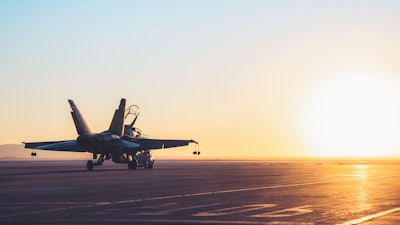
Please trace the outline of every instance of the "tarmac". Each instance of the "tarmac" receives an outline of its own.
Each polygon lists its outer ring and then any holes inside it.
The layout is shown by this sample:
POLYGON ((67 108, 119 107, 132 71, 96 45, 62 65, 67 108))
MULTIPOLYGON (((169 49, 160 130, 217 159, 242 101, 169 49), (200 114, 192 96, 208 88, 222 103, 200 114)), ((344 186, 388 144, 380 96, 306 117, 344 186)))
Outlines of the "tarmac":
POLYGON ((391 161, 227 161, 192 161, 157 161, 153 169, 128 170, 126 165, 114 164, 108 161, 102 167, 95 167, 94 171, 86 171, 86 161, 0 161, 0 224, 231 224, 303 225, 324 224, 338 224, 342 225, 359 224, 365 225, 378 224, 400 224, 400 162, 391 161))

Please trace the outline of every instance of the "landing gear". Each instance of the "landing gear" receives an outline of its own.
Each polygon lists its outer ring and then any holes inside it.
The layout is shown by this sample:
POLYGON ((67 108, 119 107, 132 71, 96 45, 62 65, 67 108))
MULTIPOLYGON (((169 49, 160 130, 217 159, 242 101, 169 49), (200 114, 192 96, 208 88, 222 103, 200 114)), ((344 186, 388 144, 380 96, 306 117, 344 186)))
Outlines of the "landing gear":
MULTIPOLYGON (((105 159, 106 159, 107 155, 105 154, 101 154, 97 162, 95 163, 94 164, 92 160, 88 160, 87 163, 87 169, 88 171, 92 171, 95 165, 96 166, 101 166, 105 159)), ((95 159, 95 155, 97 159, 97 155, 95 154, 93 154, 93 158, 95 159)))
POLYGON ((146 163, 145 168, 149 169, 153 168, 153 164, 151 164, 147 162, 146 163))
POLYGON ((127 159, 128 169, 132 170, 136 170, 138 166, 138 161, 136 159, 134 155, 130 154, 127 157, 127 159))
POLYGON ((92 171, 94 166, 94 164, 92 160, 88 160, 87 163, 87 169, 88 171, 92 171))
POLYGON ((128 163, 128 169, 135 170, 137 169, 138 164, 136 159, 131 159, 133 160, 129 160, 128 163))

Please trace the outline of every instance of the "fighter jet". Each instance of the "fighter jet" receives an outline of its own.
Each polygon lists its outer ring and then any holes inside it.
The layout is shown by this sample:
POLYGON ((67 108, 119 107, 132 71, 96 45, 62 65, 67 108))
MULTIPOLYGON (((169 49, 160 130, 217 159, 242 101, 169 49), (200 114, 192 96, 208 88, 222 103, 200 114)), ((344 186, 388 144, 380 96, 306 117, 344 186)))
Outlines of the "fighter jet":
MULTIPOLYGON (((93 170, 94 166, 101 166, 105 160, 111 160, 115 163, 127 164, 129 169, 135 169, 138 167, 152 168, 154 161, 149 150, 186 146, 191 143, 195 143, 197 147, 194 153, 199 155, 198 144, 195 140, 175 140, 153 139, 148 138, 141 133, 140 129, 133 127, 139 115, 139 106, 130 106, 125 116, 125 111, 126 99, 121 99, 119 107, 115 112, 112 120, 109 129, 100 133, 92 133, 75 103, 71 100, 68 101, 72 110, 71 113, 78 135, 76 140, 55 141, 41 142, 24 142, 25 148, 37 150, 69 151, 72 152, 88 152, 93 154, 93 159, 99 159, 94 164, 93 160, 87 160, 87 170, 93 170), (135 117, 130 124, 124 125, 125 118, 131 114, 135 117)), ((36 156, 36 152, 32 152, 31 156, 36 156)))

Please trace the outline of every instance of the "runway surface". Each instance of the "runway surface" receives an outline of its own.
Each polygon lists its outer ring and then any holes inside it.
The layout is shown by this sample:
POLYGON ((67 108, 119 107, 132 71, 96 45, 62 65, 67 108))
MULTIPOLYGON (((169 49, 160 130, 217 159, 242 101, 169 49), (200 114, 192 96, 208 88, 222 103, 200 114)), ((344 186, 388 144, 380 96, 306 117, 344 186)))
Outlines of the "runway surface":
POLYGON ((108 162, 92 171, 86 171, 85 162, 80 161, 52 162, 41 161, 19 162, 3 162, 0 165, 0 224, 270 224, 292 224, 296 225, 327 224, 361 224, 365 225, 378 224, 400 224, 400 162, 390 161, 363 161, 359 162, 343 161, 326 161, 322 162, 304 161, 158 161, 153 169, 138 168, 134 171, 126 169, 127 165, 119 165, 108 162))

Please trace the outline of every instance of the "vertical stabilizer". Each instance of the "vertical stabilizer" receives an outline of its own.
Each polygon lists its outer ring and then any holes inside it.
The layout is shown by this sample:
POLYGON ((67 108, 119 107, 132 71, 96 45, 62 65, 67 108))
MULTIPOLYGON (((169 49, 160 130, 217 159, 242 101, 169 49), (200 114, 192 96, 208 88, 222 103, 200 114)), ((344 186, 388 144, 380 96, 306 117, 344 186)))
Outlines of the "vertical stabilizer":
POLYGON ((84 134, 90 134, 91 132, 85 121, 82 116, 79 110, 75 104, 72 100, 68 100, 72 110, 71 114, 73 118, 76 128, 77 131, 79 135, 84 134))
POLYGON ((109 132, 110 132, 117 135, 122 136, 123 132, 124 122, 124 117, 126 100, 125 99, 121 99, 120 104, 118 109, 116 110, 109 128, 109 132))

